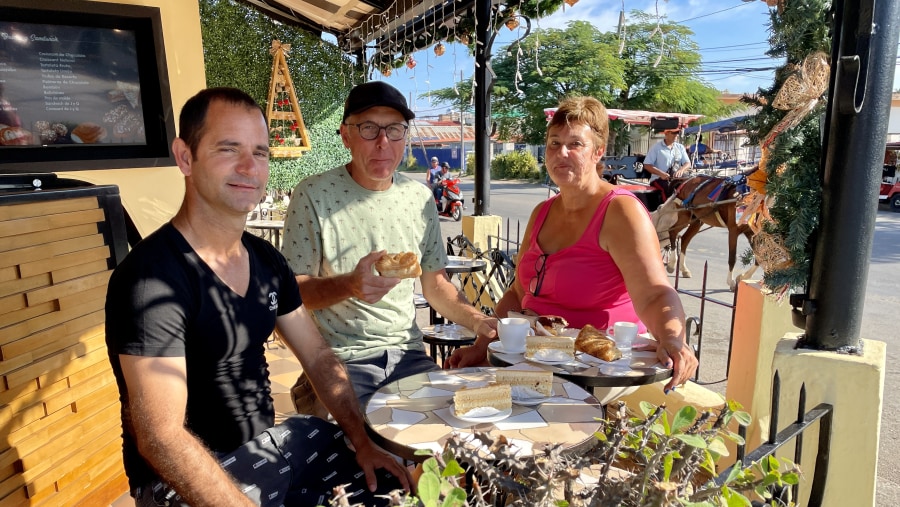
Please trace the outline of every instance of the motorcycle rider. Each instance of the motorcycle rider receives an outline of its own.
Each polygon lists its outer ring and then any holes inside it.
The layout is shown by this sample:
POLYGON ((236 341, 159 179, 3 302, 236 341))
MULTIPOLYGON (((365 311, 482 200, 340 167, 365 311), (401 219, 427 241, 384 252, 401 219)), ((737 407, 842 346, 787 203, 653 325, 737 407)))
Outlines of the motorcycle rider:
POLYGON ((436 201, 439 202, 442 195, 441 177, 440 179, 441 172, 441 168, 439 164, 439 159, 436 157, 431 157, 431 166, 428 170, 427 177, 427 185, 432 191, 436 201))
MULTIPOLYGON (((438 210, 444 212, 449 212, 448 208, 442 210, 440 204, 443 197, 443 193, 445 186, 441 183, 445 180, 451 178, 450 171, 450 164, 447 162, 442 162, 440 173, 435 178, 435 192, 436 202, 438 205, 438 210)), ((450 205, 449 200, 445 205, 450 205)))

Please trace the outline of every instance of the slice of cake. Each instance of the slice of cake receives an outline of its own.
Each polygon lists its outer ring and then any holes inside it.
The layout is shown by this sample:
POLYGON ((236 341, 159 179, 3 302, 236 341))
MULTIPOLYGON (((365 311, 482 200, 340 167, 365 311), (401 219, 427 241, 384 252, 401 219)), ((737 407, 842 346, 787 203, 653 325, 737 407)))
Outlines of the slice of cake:
POLYGON ((465 415, 472 410, 480 408, 492 408, 498 411, 504 411, 512 408, 511 388, 509 384, 501 384, 495 383, 482 387, 465 387, 455 392, 453 398, 456 414, 461 415, 465 415))
POLYGON ((495 378, 498 383, 504 384, 508 384, 514 388, 522 387, 535 391, 544 397, 552 395, 553 376, 551 371, 547 370, 529 370, 502 368, 495 371, 495 378))
POLYGON ((574 341, 571 337, 563 336, 528 336, 526 339, 526 346, 525 357, 527 358, 563 360, 567 357, 574 358, 574 341))

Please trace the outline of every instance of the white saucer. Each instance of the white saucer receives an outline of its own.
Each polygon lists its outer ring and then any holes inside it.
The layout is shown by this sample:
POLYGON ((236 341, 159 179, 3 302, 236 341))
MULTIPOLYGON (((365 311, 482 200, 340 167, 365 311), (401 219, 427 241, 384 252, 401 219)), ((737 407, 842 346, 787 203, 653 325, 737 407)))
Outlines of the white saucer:
POLYGON ((553 396, 549 397, 545 397, 523 398, 512 398, 513 403, 523 406, 531 406, 538 405, 554 398, 553 396))
POLYGON ((479 417, 469 417, 457 414, 454 405, 451 405, 451 414, 458 419, 465 422, 482 423, 491 423, 501 421, 510 416, 512 412, 511 408, 489 416, 479 417))
POLYGON ((510 354, 524 354, 525 350, 524 347, 521 351, 513 352, 506 351, 501 342, 499 341, 494 341, 489 343, 488 348, 495 352, 499 353, 510 354))
POLYGON ((529 361, 547 365, 558 365, 570 363, 574 361, 574 358, 569 358, 562 360, 556 360, 540 359, 532 357, 527 357, 526 355, 525 359, 529 361))

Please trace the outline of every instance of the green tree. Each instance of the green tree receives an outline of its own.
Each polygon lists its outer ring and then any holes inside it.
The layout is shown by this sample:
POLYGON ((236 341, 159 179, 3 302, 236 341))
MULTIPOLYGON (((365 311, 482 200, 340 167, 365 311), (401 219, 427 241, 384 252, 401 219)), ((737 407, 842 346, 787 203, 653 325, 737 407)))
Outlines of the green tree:
POLYGON ((323 41, 310 32, 275 22, 256 10, 233 0, 200 0, 200 13, 207 86, 232 86, 244 90, 262 105, 267 102, 273 58, 269 52, 273 38, 292 45, 287 60, 305 124, 311 135, 312 149, 297 159, 272 158, 269 189, 288 190, 303 177, 319 173, 346 162, 347 154, 338 136, 334 135, 340 121, 343 102, 353 82, 361 82, 361 76, 352 75, 350 62, 337 46, 323 41))
POLYGON ((586 21, 573 21, 564 29, 548 29, 530 35, 519 44, 511 45, 498 52, 499 56, 493 66, 497 76, 492 105, 497 117, 500 138, 520 137, 527 142, 537 144, 543 143, 546 121, 542 110, 556 105, 561 98, 570 95, 592 95, 609 105, 614 96, 613 91, 623 86, 624 62, 616 56, 616 48, 611 40, 586 21))
MULTIPOLYGON (((685 26, 661 20, 639 11, 633 11, 625 28, 623 41, 616 32, 602 32, 587 22, 574 20, 564 29, 541 30, 499 52, 493 66, 497 76, 492 105, 496 114, 500 135, 507 138, 519 137, 528 142, 538 144, 543 142, 546 122, 542 109, 555 106, 562 98, 572 95, 592 95, 611 108, 653 110, 665 112, 680 112, 718 116, 730 109, 716 100, 720 92, 696 77, 701 61, 697 44, 692 40, 693 32, 685 26)), ((613 122, 613 132, 621 131, 625 126, 613 122)))

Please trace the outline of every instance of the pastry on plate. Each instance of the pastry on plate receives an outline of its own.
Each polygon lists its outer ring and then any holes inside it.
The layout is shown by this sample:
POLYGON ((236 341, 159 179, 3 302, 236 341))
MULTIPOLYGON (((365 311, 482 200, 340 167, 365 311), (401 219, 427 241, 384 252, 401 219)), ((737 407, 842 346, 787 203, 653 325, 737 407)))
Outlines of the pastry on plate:
POLYGON ((574 358, 574 342, 572 338, 564 336, 528 336, 526 339, 526 345, 525 358, 531 359, 561 361, 574 358))
POLYGON ((600 331, 588 323, 581 330, 574 341, 575 349, 605 361, 613 361, 622 357, 621 351, 616 347, 615 342, 600 331))
POLYGON ((483 408, 491 408, 501 412, 512 409, 511 385, 507 384, 494 383, 481 387, 465 387, 455 392, 453 399, 456 414, 463 416, 476 409, 483 408))
POLYGON ((521 387, 527 388, 536 392, 544 396, 550 396, 552 393, 553 375, 551 371, 547 370, 527 370, 519 369, 501 368, 496 370, 495 375, 495 380, 499 383, 504 384, 508 384, 514 388, 521 387))

